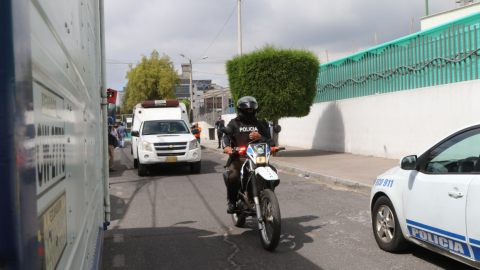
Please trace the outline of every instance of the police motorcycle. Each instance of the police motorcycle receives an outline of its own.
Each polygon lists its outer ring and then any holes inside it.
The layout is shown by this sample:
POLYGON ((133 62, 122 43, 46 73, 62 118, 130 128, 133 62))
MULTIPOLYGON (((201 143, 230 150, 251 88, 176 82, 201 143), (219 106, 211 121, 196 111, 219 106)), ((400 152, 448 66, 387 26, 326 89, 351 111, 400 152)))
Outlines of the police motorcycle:
MULTIPOLYGON (((275 142, 271 139, 266 142, 259 139, 250 142, 244 146, 232 147, 232 153, 227 162, 223 176, 226 182, 228 178, 228 168, 233 158, 237 156, 243 156, 247 157, 240 171, 240 181, 236 203, 236 213, 232 214, 232 218, 233 222, 236 227, 243 227, 247 217, 251 216, 257 219, 260 236, 264 250, 272 251, 276 248, 280 240, 281 226, 281 216, 278 201, 274 191, 280 182, 277 169, 273 166, 269 164, 270 155, 276 152, 285 150, 285 147, 275 147, 275 142)), ((233 132, 231 128, 225 126, 222 130, 226 136, 231 136, 233 132)), ((281 126, 275 126, 274 132, 279 133, 281 130, 281 126)))

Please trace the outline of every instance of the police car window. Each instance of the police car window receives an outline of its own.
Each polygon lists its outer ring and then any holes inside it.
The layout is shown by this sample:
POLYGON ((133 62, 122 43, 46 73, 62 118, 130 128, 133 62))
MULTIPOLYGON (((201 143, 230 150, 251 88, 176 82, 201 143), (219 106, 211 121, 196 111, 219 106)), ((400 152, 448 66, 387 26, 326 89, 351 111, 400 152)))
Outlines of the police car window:
POLYGON ((426 171, 430 173, 468 173, 472 172, 480 155, 480 129, 475 129, 460 134, 446 141, 429 153, 426 166, 426 171))
POLYGON ((166 134, 189 133, 189 131, 183 121, 175 120, 165 120, 161 121, 148 121, 144 122, 142 133, 143 135, 166 134))

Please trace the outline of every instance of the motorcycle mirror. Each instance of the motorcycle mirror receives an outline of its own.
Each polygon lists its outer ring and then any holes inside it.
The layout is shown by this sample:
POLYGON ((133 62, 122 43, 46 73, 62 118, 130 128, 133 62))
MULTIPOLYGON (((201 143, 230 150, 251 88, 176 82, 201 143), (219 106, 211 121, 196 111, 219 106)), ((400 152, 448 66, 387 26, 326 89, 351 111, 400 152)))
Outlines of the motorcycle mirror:
POLYGON ((225 127, 221 128, 221 130, 224 134, 228 135, 232 135, 233 131, 230 127, 225 127))
POLYGON ((281 127, 282 126, 278 125, 274 127, 273 130, 275 133, 280 133, 281 129, 281 127))

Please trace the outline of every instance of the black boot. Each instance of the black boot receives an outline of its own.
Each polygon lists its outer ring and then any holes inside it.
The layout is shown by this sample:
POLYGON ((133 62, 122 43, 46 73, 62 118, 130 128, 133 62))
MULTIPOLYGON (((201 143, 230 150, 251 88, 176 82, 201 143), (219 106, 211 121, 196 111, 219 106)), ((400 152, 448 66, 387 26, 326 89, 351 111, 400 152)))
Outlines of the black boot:
POLYGON ((227 196, 228 204, 227 213, 230 214, 234 214, 236 210, 236 202, 238 190, 237 189, 227 188, 227 196))

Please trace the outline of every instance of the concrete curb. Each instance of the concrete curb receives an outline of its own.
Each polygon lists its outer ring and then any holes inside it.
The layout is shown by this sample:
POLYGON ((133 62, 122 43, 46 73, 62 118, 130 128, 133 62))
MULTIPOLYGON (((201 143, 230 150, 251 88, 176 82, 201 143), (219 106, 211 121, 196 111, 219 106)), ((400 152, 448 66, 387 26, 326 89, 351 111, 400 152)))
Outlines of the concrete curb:
MULTIPOLYGON (((323 182, 346 188, 353 191, 365 193, 370 194, 372 186, 354 181, 340 178, 327 175, 319 173, 307 171, 302 169, 297 168, 274 162, 269 163, 274 166, 278 169, 288 172, 296 174, 308 175, 309 178, 317 180, 323 182)), ((201 145, 201 147, 223 153, 221 149, 214 148, 207 146, 201 145)))

